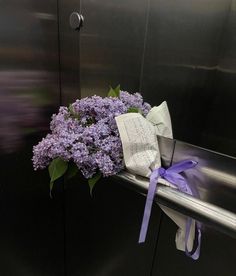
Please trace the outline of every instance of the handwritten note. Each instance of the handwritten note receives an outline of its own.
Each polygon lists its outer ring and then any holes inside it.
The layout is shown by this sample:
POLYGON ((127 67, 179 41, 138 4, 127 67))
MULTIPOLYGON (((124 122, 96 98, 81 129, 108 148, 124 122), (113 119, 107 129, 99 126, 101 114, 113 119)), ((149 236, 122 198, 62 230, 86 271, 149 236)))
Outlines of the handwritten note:
POLYGON ((156 167, 160 167, 160 154, 159 150, 158 143, 155 131, 155 127, 149 122, 139 113, 129 113, 117 117, 116 120, 120 135, 122 143, 125 163, 126 167, 130 172, 146 177, 150 177, 152 170, 156 167))

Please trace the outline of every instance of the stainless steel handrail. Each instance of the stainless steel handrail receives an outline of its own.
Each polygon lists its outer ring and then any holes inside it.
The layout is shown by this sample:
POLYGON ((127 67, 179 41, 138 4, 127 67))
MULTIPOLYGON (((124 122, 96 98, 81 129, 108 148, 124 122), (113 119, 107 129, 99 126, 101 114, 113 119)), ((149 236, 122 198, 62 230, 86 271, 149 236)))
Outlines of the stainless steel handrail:
MULTIPOLYGON (((167 186, 159 185, 157 189, 156 194, 155 201, 160 204, 175 210, 185 215, 187 215, 207 225, 212 226, 224 233, 232 237, 236 238, 236 214, 215 205, 208 203, 184 193, 180 192, 177 190, 167 186)), ((131 174, 125 171, 124 171, 113 177, 119 180, 125 180, 121 182, 124 184, 128 182, 128 186, 133 189, 140 193, 145 194, 147 193, 148 184, 148 180, 144 178, 139 177, 135 177, 131 174)))

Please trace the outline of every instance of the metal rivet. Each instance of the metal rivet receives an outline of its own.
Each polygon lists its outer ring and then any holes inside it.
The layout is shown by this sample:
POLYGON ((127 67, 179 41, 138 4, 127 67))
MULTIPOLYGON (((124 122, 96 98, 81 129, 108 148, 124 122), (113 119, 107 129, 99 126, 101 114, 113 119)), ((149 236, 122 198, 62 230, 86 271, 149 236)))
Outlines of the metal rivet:
POLYGON ((83 25, 84 19, 83 15, 80 14, 76 12, 72 12, 70 16, 70 20, 69 18, 71 28, 75 30, 80 30, 80 29, 83 25))

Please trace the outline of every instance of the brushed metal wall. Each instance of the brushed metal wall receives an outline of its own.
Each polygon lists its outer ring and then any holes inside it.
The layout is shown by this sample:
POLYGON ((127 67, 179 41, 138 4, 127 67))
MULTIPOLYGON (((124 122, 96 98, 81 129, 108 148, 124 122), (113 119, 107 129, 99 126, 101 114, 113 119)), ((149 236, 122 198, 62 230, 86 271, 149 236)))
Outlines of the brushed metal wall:
MULTIPOLYGON (((61 98, 64 105, 79 97, 94 94, 105 95, 109 84, 114 85, 120 83, 124 89, 133 91, 141 89, 146 99, 157 105, 162 99, 167 99, 173 116, 175 137, 235 156, 235 131, 232 127, 235 117, 234 109, 235 95, 235 1, 179 1, 177 6, 174 1, 105 1, 58 1, 52 0, 45 2, 22 0, 0 1, 0 134, 1 162, 0 208, 0 274, 6 276, 102 275, 173 275, 187 275, 191 269, 203 275, 235 275, 234 251, 235 241, 207 226, 204 232, 202 261, 195 265, 175 249, 174 244, 169 242, 170 236, 174 237, 176 227, 155 207, 147 243, 141 248, 136 243, 145 199, 112 180, 103 180, 95 189, 95 198, 91 199, 85 182, 78 178, 71 181, 64 192, 61 184, 55 187, 53 201, 49 197, 47 172, 33 172, 31 161, 32 146, 47 132, 51 114, 57 109, 61 98), (68 20, 71 12, 77 10, 85 15, 85 24, 80 34, 70 29, 68 20), (166 261, 169 257, 172 261, 172 266, 166 261), (230 256, 225 255, 224 248, 230 256)), ((191 152, 187 145, 179 143, 175 149, 174 161, 193 156, 198 157, 200 161, 207 160, 200 168, 204 179, 190 178, 192 184, 197 181, 199 190, 204 199, 235 212, 234 196, 235 186, 234 160, 205 151, 191 152)), ((164 163, 169 164, 173 149, 162 144, 164 163)))
POLYGON ((8 1, 0 1, 0 152, 1 156, 0 161, 1 174, 0 195, 0 275, 7 276, 58 276, 63 275, 64 265, 63 246, 64 242, 63 225, 63 208, 62 191, 57 190, 54 200, 50 200, 48 187, 48 177, 47 172, 34 172, 31 161, 32 155, 32 146, 38 142, 48 129, 51 114, 55 111, 59 104, 60 97, 59 84, 57 1, 10 0, 8 1))
POLYGON ((95 1, 91 0, 85 1, 81 0, 81 11, 85 18, 85 22, 84 27, 81 31, 80 49, 81 91, 81 96, 84 97, 90 95, 96 94, 105 96, 106 95, 110 85, 115 86, 119 84, 127 90, 138 90, 142 65, 144 41, 146 27, 148 7, 148 1, 134 0, 108 1, 110 0, 95 1))
POLYGON ((143 76, 141 82, 141 90, 148 101, 157 104, 163 100, 167 100, 172 117, 174 137, 181 140, 233 156, 236 156, 236 132, 234 126, 236 116, 235 112, 236 94, 234 93, 236 80, 235 69, 235 17, 235 7, 236 1, 226 0, 188 1, 184 0, 177 1, 151 0, 144 64, 143 76))
POLYGON ((148 241, 142 245, 137 244, 145 201, 144 196, 138 194, 127 187, 123 187, 122 183, 111 178, 103 179, 96 184, 92 199, 90 196, 87 181, 81 177, 77 177, 67 183, 66 196, 66 271, 68 276, 114 276, 129 275, 146 276, 151 275, 154 254, 156 249, 156 243, 161 215, 160 209, 154 206, 152 219, 150 223, 148 241))
POLYGON ((64 105, 68 105, 76 99, 81 97, 80 92, 80 36, 78 32, 71 29, 69 22, 69 18, 70 14, 74 11, 80 11, 80 0, 69 0, 71 1, 58 0, 59 24, 59 34, 60 60, 60 71, 61 93, 61 103, 64 105))
POLYGON ((81 96, 83 97, 95 94, 100 95, 106 95, 109 85, 115 86, 120 83, 123 90, 136 91, 141 91, 145 99, 157 106, 162 100, 167 100, 172 117, 175 138, 236 157, 236 131, 234 127, 236 117, 234 108, 236 101, 234 90, 236 81, 235 72, 235 37, 236 27, 235 14, 236 0, 231 0, 184 0, 174 1, 159 0, 97 1, 93 0, 81 1, 81 7, 78 1, 61 1, 62 59, 66 65, 62 77, 67 83, 65 91, 67 96, 63 96, 66 104, 81 96), (69 30, 68 18, 71 11, 81 11, 85 18, 84 26, 79 33, 69 30), (80 50, 80 62, 78 55, 80 50))
POLYGON ((174 275, 183 276, 191 275, 195 276, 199 275, 206 276, 212 275, 219 276, 223 275, 234 276, 236 272, 235 255, 235 249, 236 241, 232 238, 214 230, 214 229, 204 226, 204 229, 202 238, 201 253, 200 257, 198 261, 194 261, 187 257, 181 252, 176 250, 174 239, 177 229, 176 225, 167 216, 163 215, 159 235, 158 244, 153 267, 152 274, 150 275, 170 276, 174 275))

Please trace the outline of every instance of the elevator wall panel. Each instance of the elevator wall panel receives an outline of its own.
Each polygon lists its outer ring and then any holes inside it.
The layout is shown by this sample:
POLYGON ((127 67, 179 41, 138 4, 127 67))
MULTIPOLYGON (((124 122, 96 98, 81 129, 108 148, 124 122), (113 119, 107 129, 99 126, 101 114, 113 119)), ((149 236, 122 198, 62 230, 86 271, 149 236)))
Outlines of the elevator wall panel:
POLYGON ((63 242, 62 190, 55 188, 55 196, 52 201, 49 196, 48 172, 34 172, 32 165, 32 146, 38 142, 49 129, 49 123, 51 115, 58 107, 60 98, 59 87, 58 38, 57 7, 57 1, 51 0, 45 2, 41 1, 26 0, 20 1, 11 0, 7 1, 0 1, 0 155, 1 178, 0 189, 0 275, 9 276, 62 276, 64 269, 63 242))
POLYGON ((80 42, 81 88, 81 97, 95 94, 103 96, 107 94, 110 85, 114 87, 120 84, 123 90, 138 91, 142 64, 144 41, 146 26, 148 1, 134 0, 111 1, 107 0, 97 1, 90 0, 81 2, 81 11, 85 18, 85 24, 81 31, 80 42))
POLYGON ((235 124, 235 107, 236 100, 235 95, 235 46, 235 1, 226 0, 208 1, 185 0, 175 1, 151 0, 146 45, 144 59, 143 74, 141 80, 141 89, 146 99, 155 106, 165 99, 169 106, 173 124, 174 137, 178 139, 234 156, 236 155, 236 149, 235 145, 236 135, 235 128, 231 127, 235 124))

